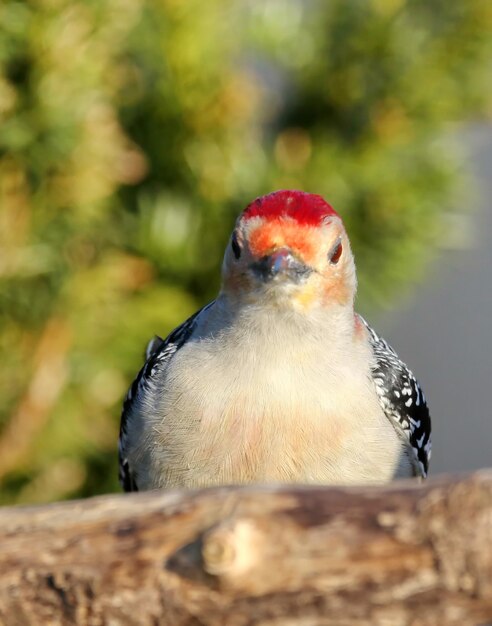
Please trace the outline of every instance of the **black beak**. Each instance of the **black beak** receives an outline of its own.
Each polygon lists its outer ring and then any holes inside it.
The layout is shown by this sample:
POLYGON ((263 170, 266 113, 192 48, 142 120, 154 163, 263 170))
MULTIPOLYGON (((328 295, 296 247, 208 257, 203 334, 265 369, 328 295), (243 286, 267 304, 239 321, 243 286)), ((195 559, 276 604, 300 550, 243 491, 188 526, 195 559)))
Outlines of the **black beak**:
POLYGON ((271 280, 278 276, 285 276, 295 282, 300 282, 310 274, 313 270, 294 256, 289 248, 281 248, 268 255, 263 257, 250 265, 256 275, 260 277, 263 282, 271 280))

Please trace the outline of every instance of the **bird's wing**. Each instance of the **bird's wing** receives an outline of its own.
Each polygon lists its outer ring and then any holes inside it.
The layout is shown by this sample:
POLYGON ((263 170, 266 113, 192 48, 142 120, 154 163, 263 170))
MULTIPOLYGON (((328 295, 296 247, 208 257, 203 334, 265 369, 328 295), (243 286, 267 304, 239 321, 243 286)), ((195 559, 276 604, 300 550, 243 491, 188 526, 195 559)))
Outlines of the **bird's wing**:
POLYGON ((144 365, 129 389, 124 402, 121 416, 119 440, 119 481, 125 492, 138 491, 138 487, 127 458, 127 439, 128 423, 137 400, 142 392, 148 390, 152 385, 156 373, 162 371, 169 363, 176 352, 187 342, 195 327, 198 316, 211 306, 213 302, 198 311, 170 333, 166 339, 156 336, 149 342, 146 351, 146 360, 144 365))
POLYGON ((363 318, 359 316, 368 331, 374 358, 371 368, 372 377, 382 409, 397 431, 409 444, 413 451, 415 459, 414 465, 419 476, 426 477, 431 454, 431 420, 425 397, 418 381, 389 344, 375 332, 363 318))

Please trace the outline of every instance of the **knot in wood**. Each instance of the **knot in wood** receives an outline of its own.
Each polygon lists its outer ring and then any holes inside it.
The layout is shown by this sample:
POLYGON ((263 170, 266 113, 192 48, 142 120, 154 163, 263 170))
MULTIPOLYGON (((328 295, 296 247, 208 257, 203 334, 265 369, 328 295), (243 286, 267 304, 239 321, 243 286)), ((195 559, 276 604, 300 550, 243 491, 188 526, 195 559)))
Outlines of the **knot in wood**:
POLYGON ((203 536, 202 553, 203 567, 207 573, 217 576, 234 576, 245 572, 255 563, 257 554, 258 534, 256 529, 250 520, 237 520, 222 524, 213 528, 203 536))

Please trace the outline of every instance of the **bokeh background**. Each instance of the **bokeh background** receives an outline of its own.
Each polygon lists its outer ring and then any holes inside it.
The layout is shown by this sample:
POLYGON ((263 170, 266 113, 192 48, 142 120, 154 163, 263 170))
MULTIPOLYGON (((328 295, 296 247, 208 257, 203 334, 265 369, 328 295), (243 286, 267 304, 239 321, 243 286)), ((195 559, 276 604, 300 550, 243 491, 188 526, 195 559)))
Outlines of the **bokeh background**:
MULTIPOLYGON (((40 502, 117 491, 117 439, 121 401, 141 362, 146 341, 155 333, 163 335, 217 293, 222 252, 237 213, 254 197, 278 188, 298 188, 324 195, 344 217, 356 254, 360 282, 359 309, 375 320, 422 379, 434 410, 436 470, 471 468, 492 457, 490 387, 492 365, 489 324, 482 323, 483 336, 470 345, 466 329, 479 325, 471 312, 481 310, 481 321, 492 319, 491 253, 472 257, 481 244, 490 250, 491 220, 479 221, 480 196, 470 163, 488 132, 491 115, 492 5, 489 0, 263 0, 255 3, 225 0, 8 0, 0 5, 0 503, 40 502), (472 255, 469 274, 458 274, 472 255)), ((487 184, 490 176, 478 165, 475 170, 487 184)))

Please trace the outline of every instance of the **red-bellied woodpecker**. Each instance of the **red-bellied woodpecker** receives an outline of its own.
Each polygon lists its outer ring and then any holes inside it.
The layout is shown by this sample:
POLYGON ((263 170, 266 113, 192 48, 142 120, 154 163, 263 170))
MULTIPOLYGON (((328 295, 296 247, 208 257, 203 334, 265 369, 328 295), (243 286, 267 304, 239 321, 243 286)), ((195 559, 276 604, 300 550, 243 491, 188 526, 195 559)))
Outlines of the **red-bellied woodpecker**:
POLYGON ((430 454, 430 419, 424 395, 416 379, 388 344, 375 333, 353 307, 356 285, 355 265, 346 231, 338 214, 320 196, 296 191, 279 191, 254 200, 239 216, 224 258, 222 287, 217 299, 192 316, 163 340, 157 337, 149 344, 146 362, 129 391, 123 408, 120 436, 120 478, 125 491, 167 487, 198 487, 229 483, 276 482, 340 484, 382 482, 405 476, 426 476, 430 454))

